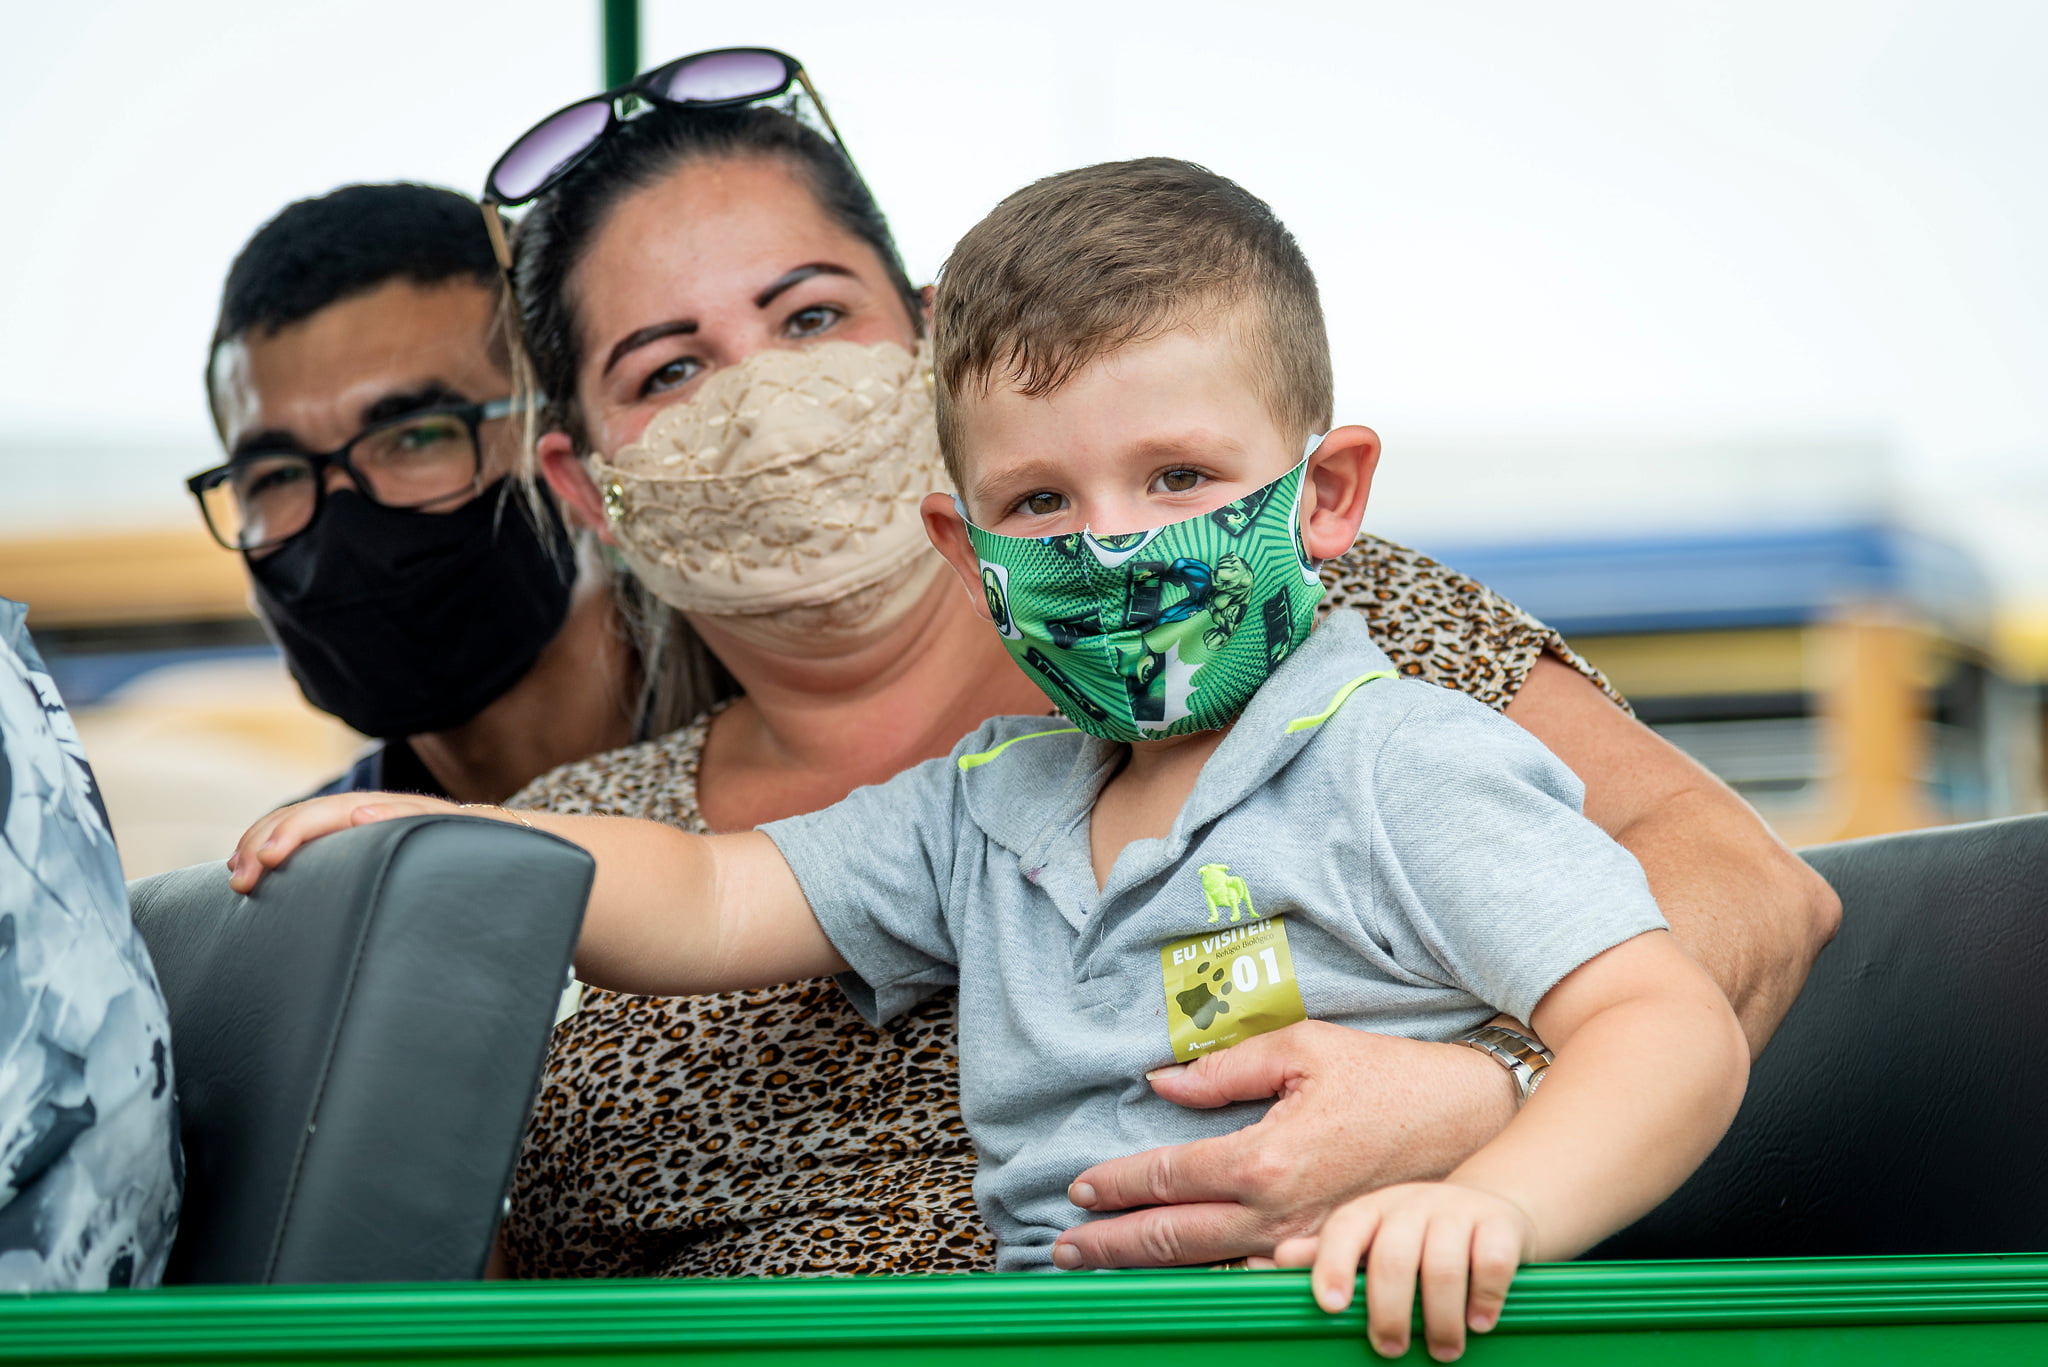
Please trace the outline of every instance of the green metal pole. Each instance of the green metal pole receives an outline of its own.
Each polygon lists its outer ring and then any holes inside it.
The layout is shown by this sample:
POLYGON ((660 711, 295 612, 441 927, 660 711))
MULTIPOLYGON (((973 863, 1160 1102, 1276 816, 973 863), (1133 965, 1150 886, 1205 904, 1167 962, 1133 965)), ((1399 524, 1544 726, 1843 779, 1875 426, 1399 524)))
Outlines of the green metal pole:
POLYGON ((632 79, 640 70, 640 0, 602 0, 602 22, 604 81, 606 88, 614 88, 632 79))

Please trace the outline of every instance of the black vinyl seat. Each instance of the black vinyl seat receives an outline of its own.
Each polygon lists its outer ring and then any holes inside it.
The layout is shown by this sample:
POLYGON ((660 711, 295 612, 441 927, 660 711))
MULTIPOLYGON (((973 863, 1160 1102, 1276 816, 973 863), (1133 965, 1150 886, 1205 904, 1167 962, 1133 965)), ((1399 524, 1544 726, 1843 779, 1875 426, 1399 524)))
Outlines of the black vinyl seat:
MULTIPOLYGON (((170 1281, 283 1282, 468 1279, 481 1274, 533 1095, 593 871, 588 854, 550 836, 476 818, 431 817, 365 827, 309 845, 249 899, 231 893, 220 865, 199 866, 131 884, 133 905, 169 1002, 189 1186, 170 1281)), ((1804 852, 1843 898, 1843 926, 1761 1060, 1731 1132, 1693 1178, 1659 1208, 1588 1255, 1616 1259, 2021 1252, 2048 1248, 2048 1184, 2034 1175, 2048 1101, 2032 1047, 2048 1036, 2048 814, 1850 842, 1804 852)))
POLYGON ((470 1279, 482 1275, 538 1079, 594 871, 583 850, 546 834, 477 818, 438 815, 366 826, 309 844, 246 898, 229 891, 225 867, 211 863, 133 882, 130 900, 168 1002, 187 1176, 185 1203, 167 1281, 267 1283, 470 1279))
POLYGON ((1727 1137, 1694 1176, 1658 1209, 1587 1256, 1614 1259, 2037 1252, 2048 1248, 2048 1185, 2039 1168, 2048 1097, 2038 1053, 2048 1037, 2048 814, 1818 846, 1802 854, 1837 890, 1844 906, 1840 933, 1821 955, 1799 1000, 1753 1069, 1748 1095, 1727 1137))

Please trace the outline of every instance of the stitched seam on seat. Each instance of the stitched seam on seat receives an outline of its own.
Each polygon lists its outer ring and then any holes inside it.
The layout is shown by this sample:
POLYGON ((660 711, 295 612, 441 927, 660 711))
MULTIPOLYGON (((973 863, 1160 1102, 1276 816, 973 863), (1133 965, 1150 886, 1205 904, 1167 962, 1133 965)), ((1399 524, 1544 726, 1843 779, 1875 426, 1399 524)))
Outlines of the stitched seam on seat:
POLYGON ((263 1270, 265 1283, 270 1283, 295 1211, 296 1197, 310 1139, 317 1123, 328 1084, 343 1022, 347 1019, 372 922, 381 906, 382 888, 400 849, 420 830, 447 818, 432 819, 408 831, 389 848, 372 884, 370 895, 371 914, 364 917, 348 965, 347 978, 319 1068, 307 1127, 300 1133, 286 1189, 284 1205, 263 1270))

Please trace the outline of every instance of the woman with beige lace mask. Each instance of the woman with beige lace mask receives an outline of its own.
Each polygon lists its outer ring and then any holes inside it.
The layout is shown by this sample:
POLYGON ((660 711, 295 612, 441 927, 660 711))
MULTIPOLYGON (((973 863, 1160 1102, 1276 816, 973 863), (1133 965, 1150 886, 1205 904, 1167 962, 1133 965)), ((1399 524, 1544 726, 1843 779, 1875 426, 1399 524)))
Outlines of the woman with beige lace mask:
MULTIPOLYGON (((515 806, 650 817, 695 830, 732 831, 820 807, 948 749, 989 716, 1046 707, 923 540, 915 505, 943 482, 920 357, 921 306, 868 191, 833 138, 764 103, 699 110, 662 103, 612 128, 537 198, 517 232, 514 275, 521 328, 537 389, 551 397, 535 455, 548 484, 590 536, 613 548, 650 682, 647 741, 554 770, 512 800, 515 806)), ((979 1270, 993 1253, 970 1197, 973 1157, 958 1118, 950 992, 877 1032, 823 981, 716 997, 654 1000, 592 991, 559 1032, 502 1236, 510 1271, 521 1276, 843 1273, 979 1270)), ((1676 932, 1720 978, 1761 1040, 1798 986, 1814 940, 1812 890, 1750 814, 1629 718, 1555 634, 1475 583, 1369 536, 1325 570, 1333 605, 1363 607, 1396 663, 1509 711, 1574 766, 1588 787, 1586 812, 1641 857, 1676 932)), ((1337 1203, 1378 1185, 1447 1171, 1508 1121, 1516 1089, 1498 1065, 1478 1051, 1303 1024, 1272 1033, 1154 1084, 1182 1105, 1286 1095, 1264 1121, 1229 1138, 1077 1172, 1073 1199, 1098 1211, 1150 1207, 1073 1230, 1061 1261, 1086 1265, 1210 1262, 1264 1254, 1337 1203)))

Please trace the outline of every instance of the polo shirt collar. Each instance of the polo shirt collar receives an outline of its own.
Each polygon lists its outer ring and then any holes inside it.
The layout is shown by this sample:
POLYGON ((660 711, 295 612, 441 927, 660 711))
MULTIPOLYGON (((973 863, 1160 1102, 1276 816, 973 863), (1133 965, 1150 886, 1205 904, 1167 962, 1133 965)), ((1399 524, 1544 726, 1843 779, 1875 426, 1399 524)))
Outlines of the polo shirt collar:
MULTIPOLYGON (((1365 619, 1353 611, 1332 612, 1264 684, 1205 765, 1160 854, 1177 859, 1188 834, 1239 805, 1314 738, 1318 725, 1288 726, 1329 714, 1345 685, 1366 674, 1393 669, 1390 661, 1371 639, 1365 619)), ((1125 746, 1071 730, 1052 717, 1038 730, 1018 733, 1028 738, 1007 747, 1000 759, 962 773, 965 803, 973 820, 992 841, 1017 855, 1027 868, 1043 867, 1055 845, 1085 822, 1102 788, 1122 764, 1125 746)))
POLYGON ((1316 737, 1322 724, 1349 697, 1348 684, 1394 667, 1372 639, 1365 620, 1358 612, 1332 612, 1262 686, 1205 765, 1169 836, 1167 857, 1178 858, 1190 833, 1212 822, 1249 799, 1316 737))

